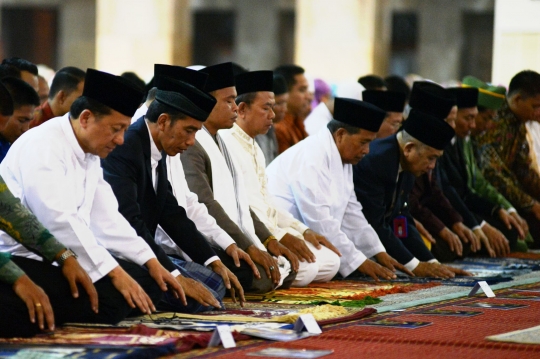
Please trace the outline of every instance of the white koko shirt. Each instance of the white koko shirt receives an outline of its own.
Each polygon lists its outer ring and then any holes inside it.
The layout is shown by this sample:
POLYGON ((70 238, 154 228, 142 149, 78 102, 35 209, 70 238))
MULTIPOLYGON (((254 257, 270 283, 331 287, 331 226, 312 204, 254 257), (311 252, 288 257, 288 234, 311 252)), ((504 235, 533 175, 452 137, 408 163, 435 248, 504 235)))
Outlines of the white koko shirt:
MULTIPOLYGON (((81 265, 95 282, 107 274, 118 265, 112 254, 137 264, 142 265, 155 256, 148 244, 138 236, 127 220, 118 211, 118 202, 109 184, 104 180, 99 157, 91 154, 84 153, 77 140, 72 129, 68 113, 61 117, 57 117, 23 134, 11 147, 8 154, 0 165, 0 173, 11 191, 61 243, 75 252, 81 265)), ((39 258, 0 230, 0 251, 6 251, 18 256, 39 258)))
POLYGON ((322 128, 319 132, 305 139, 287 150, 275 159, 266 170, 268 181, 268 191, 273 195, 276 205, 282 210, 290 213, 310 228, 324 236, 335 245, 342 254, 340 268, 340 273, 346 277, 355 270, 367 259, 385 250, 375 231, 367 221, 354 191, 352 164, 343 164, 333 137, 327 128, 322 128))

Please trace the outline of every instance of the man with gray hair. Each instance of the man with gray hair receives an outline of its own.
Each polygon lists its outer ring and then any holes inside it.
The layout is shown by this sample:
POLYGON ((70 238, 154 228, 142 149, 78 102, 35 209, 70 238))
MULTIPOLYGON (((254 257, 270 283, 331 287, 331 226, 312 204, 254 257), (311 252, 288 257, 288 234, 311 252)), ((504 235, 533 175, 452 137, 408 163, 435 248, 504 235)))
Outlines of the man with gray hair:
POLYGON ((441 264, 435 259, 423 242, 416 228, 407 204, 409 194, 414 185, 415 178, 433 169, 443 150, 453 137, 455 133, 451 126, 438 118, 423 112, 412 110, 401 131, 394 135, 374 141, 371 147, 371 151, 353 170, 355 191, 358 199, 362 204, 367 219, 374 228, 389 254, 417 276, 450 278, 458 274, 468 273, 441 264))

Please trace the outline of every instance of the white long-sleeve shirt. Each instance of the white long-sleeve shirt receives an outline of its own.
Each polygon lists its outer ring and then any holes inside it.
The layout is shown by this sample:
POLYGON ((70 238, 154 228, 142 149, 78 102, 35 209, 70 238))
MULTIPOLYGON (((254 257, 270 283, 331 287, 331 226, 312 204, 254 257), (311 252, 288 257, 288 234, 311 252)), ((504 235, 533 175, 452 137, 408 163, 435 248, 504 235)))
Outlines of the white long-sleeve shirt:
MULTIPOLYGON (((61 243, 75 252, 82 267, 87 271, 93 282, 97 281, 118 265, 112 254, 138 264, 142 265, 155 256, 151 249, 118 211, 118 202, 109 184, 104 180, 99 157, 91 154, 84 153, 76 138, 69 119, 69 113, 64 116, 55 118, 42 125, 25 133, 12 145, 8 154, 0 165, 0 173, 11 191, 61 243)), ((37 257, 31 252, 16 242, 4 232, 0 232, 0 250, 24 257, 37 257)))
MULTIPOLYGON (((167 172, 169 181, 172 187, 173 193, 177 200, 179 205, 185 208, 187 215, 195 224, 198 230, 211 242, 224 250, 229 246, 236 243, 217 223, 214 217, 209 214, 206 206, 198 201, 198 196, 189 190, 182 164, 180 160, 180 154, 173 157, 167 155, 167 172)), ((156 240, 162 247, 166 248, 166 252, 171 253, 171 252, 179 254, 178 247, 159 226, 156 235, 156 240)))
POLYGON ((300 142, 277 157, 266 169, 268 180, 268 190, 274 197, 276 205, 331 241, 342 252, 340 272, 343 276, 347 276, 355 270, 368 258, 385 250, 376 233, 364 216, 361 205, 355 196, 352 171, 352 165, 343 163, 333 138, 329 130, 323 127, 318 133, 300 142))
POLYGON ((274 203, 273 199, 268 192, 265 170, 265 160, 263 152, 255 140, 242 130, 239 126, 235 124, 232 129, 219 131, 220 135, 226 144, 229 151, 238 164, 243 176, 250 207, 275 237, 279 240, 287 233, 303 239, 303 233, 309 228, 305 224, 295 218, 287 211, 282 209, 274 203))

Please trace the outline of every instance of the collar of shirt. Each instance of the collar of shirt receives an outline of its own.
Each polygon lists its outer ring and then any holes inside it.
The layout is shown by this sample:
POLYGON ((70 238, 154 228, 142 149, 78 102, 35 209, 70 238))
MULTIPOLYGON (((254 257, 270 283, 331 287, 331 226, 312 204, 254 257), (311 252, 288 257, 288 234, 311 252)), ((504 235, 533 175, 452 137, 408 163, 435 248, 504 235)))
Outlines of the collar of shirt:
POLYGON ((63 116, 62 115, 61 127, 71 148, 79 161, 84 162, 90 158, 97 158, 97 156, 89 153, 85 153, 81 147, 75 135, 74 129, 71 125, 71 121, 69 112, 63 116))
POLYGON ((451 145, 455 145, 456 141, 456 136, 454 136, 451 140, 451 145))
POLYGON ((155 168, 154 165, 157 167, 157 163, 162 159, 162 155, 155 143, 153 138, 149 127, 148 121, 145 117, 145 123, 147 127, 150 139, 151 159, 152 167, 155 168))
POLYGON ((232 131, 233 135, 240 140, 240 142, 244 148, 248 150, 251 154, 255 152, 255 140, 248 135, 242 128, 235 123, 233 126, 232 131))

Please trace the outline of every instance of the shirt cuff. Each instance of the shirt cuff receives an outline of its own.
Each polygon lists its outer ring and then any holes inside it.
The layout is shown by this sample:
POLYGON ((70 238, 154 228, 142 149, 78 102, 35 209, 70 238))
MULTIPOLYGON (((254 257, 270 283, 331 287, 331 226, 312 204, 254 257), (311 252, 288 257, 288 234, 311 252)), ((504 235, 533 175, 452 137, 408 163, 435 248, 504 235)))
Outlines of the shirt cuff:
POLYGON ((287 233, 288 232, 284 229, 280 228, 276 228, 276 229, 273 234, 279 242, 287 233))
POLYGON ((434 258, 430 260, 429 259, 428 263, 439 263, 439 261, 435 258, 434 258))
POLYGON ((172 276, 176 278, 177 277, 181 275, 180 271, 177 269, 176 269, 171 272, 170 273, 172 276))
POLYGON ((218 260, 220 260, 218 256, 213 256, 208 259, 208 260, 204 262, 204 266, 207 266, 214 262, 218 260))
POLYGON ((304 232, 310 228, 303 223, 295 219, 295 220, 291 226, 294 229, 303 235, 304 232))
POLYGON ((511 214, 512 213, 517 213, 517 210, 513 207, 510 208, 506 211, 511 214))
POLYGON ((488 223, 484 220, 480 223, 480 224, 472 229, 473 231, 480 228, 480 229, 485 225, 488 223))
POLYGON ((419 265, 420 261, 416 258, 414 257, 413 259, 404 265, 406 269, 410 270, 408 271, 413 271, 419 265))

